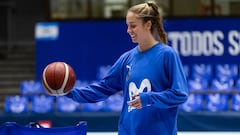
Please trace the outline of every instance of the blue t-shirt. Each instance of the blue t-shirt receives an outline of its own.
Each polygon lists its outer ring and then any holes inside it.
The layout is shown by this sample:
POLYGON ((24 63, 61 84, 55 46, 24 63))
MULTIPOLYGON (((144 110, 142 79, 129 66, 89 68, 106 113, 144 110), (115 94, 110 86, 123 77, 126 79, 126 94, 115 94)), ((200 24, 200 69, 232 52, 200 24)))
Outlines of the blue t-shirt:
POLYGON ((74 88, 67 96, 78 102, 97 102, 105 99, 111 95, 116 93, 119 91, 123 91, 124 98, 123 107, 119 121, 118 131, 119 135, 177 135, 177 120, 178 106, 187 100, 188 94, 188 88, 187 83, 179 56, 171 47, 158 42, 158 44, 143 52, 139 51, 138 46, 125 53, 118 59, 104 79, 98 83, 92 84, 86 87, 78 88, 74 88), (128 106, 127 101, 132 100, 131 95, 135 94, 139 94, 143 107, 142 109, 138 109, 128 106))

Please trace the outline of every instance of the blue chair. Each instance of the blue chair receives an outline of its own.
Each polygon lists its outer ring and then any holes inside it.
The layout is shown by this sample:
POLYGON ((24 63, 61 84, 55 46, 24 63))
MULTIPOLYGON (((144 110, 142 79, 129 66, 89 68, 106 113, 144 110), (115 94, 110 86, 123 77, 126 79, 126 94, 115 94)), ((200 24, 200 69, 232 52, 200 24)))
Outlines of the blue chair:
POLYGON ((85 80, 76 80, 74 86, 75 87, 83 87, 87 85, 88 85, 89 82, 85 80))
POLYGON ((205 79, 209 81, 212 80, 213 74, 213 65, 211 64, 193 64, 192 67, 192 71, 191 76, 194 80, 194 78, 198 78, 205 79))
POLYGON ((216 78, 226 79, 225 80, 231 79, 235 80, 237 78, 238 74, 238 65, 236 64, 217 64, 216 67, 216 78))
MULTIPOLYGON (((240 94, 236 94, 232 95, 232 110, 235 111, 240 111, 240 94)), ((235 86, 235 90, 240 91, 240 77, 236 82, 235 86)))
POLYGON ((59 96, 61 97, 56 97, 56 111, 58 112, 62 112, 66 113, 71 112, 76 112, 80 111, 80 104, 76 102, 71 99, 68 98, 64 96, 59 96))
POLYGON ((191 92, 192 91, 204 91, 209 89, 209 83, 207 79, 201 78, 192 78, 194 79, 189 79, 188 82, 188 86, 191 92))
POLYGON ((22 96, 16 95, 14 96, 8 96, 5 98, 5 102, 4 111, 7 113, 27 113, 29 109, 28 104, 29 102, 27 97, 26 96, 22 96))
POLYGON ((46 92, 41 82, 42 81, 28 80, 24 80, 26 81, 22 81, 20 84, 20 93, 23 95, 28 95, 41 94, 46 93, 46 92))
MULTIPOLYGON (((56 127, 46 128, 39 123, 35 122, 32 122, 27 125, 21 125, 15 122, 6 122, 0 125, 0 134, 3 135, 87 135, 87 122, 83 121, 79 121, 77 125, 72 126, 60 127, 56 127)), ((21 122, 24 123, 26 123, 26 121, 21 122)), ((30 121, 32 121, 31 119, 30 121)))
POLYGON ((181 104, 180 109, 182 111, 187 112, 191 112, 198 111, 202 110, 202 97, 199 95, 189 94, 188 99, 185 103, 181 104))
MULTIPOLYGON (((227 111, 229 109, 228 102, 230 98, 229 94, 225 93, 223 94, 217 93, 215 94, 210 94, 206 96, 206 110, 214 112, 219 111, 227 111)), ((233 90, 234 82, 233 80, 228 80, 217 78, 213 80, 211 84, 211 89, 214 91, 219 91, 219 92, 223 91, 227 92, 233 90)))
POLYGON ((54 97, 50 96, 43 95, 39 95, 37 96, 33 96, 32 100, 32 104, 31 111, 34 113, 50 113, 54 111, 54 97))
POLYGON ((106 106, 109 111, 114 112, 120 112, 122 110, 123 102, 123 97, 122 92, 115 94, 109 97, 106 101, 106 106))
POLYGON ((105 101, 99 101, 101 102, 91 103, 83 103, 82 106, 82 111, 87 112, 103 112, 107 111, 105 101))
MULTIPOLYGON (((181 109, 184 111, 188 112, 195 111, 199 111, 203 110, 204 96, 205 95, 199 94, 191 93, 189 96, 187 101, 181 105, 181 109)), ((190 79, 188 82, 188 84, 190 92, 196 92, 205 91, 209 89, 208 82, 208 81, 203 79, 197 78, 193 79, 190 79)))

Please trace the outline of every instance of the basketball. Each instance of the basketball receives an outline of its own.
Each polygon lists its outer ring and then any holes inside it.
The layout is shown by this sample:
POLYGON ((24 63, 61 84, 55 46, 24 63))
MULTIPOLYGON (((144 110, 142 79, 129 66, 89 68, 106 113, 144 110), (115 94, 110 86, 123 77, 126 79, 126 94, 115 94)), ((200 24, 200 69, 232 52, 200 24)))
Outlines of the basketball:
POLYGON ((49 64, 45 67, 45 68, 42 74, 42 83, 48 94, 55 96, 62 96, 67 94, 70 92, 74 85, 76 80, 76 76, 74 71, 72 67, 68 64, 64 62, 54 62, 49 64))

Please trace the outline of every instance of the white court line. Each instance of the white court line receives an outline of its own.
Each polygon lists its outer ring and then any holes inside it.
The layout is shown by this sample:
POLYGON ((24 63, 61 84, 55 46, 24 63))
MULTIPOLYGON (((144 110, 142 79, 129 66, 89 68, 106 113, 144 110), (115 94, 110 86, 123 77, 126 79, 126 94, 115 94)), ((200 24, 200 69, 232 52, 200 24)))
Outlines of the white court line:
MULTIPOLYGON (((240 132, 179 132, 178 135, 240 135, 240 132)), ((117 135, 117 132, 88 132, 87 135, 117 135)))
POLYGON ((240 132, 179 132, 178 135, 240 135, 240 132))

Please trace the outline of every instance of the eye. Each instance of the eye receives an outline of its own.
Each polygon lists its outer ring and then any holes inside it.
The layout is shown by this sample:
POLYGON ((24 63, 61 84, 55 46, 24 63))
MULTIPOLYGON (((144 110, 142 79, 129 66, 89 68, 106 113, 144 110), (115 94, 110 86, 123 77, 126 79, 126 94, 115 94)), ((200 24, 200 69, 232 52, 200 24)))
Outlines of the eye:
POLYGON ((137 26, 135 25, 129 25, 130 28, 135 28, 137 26))

